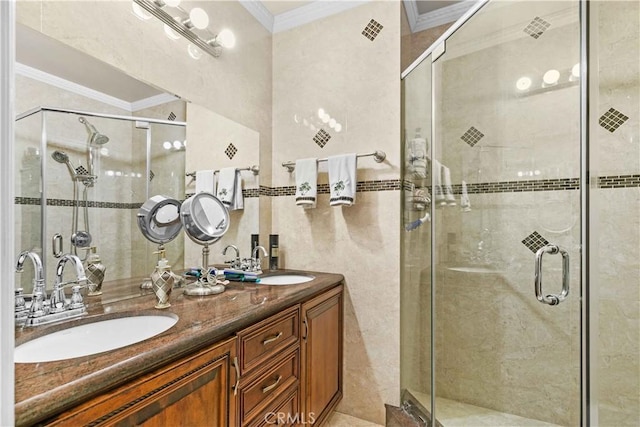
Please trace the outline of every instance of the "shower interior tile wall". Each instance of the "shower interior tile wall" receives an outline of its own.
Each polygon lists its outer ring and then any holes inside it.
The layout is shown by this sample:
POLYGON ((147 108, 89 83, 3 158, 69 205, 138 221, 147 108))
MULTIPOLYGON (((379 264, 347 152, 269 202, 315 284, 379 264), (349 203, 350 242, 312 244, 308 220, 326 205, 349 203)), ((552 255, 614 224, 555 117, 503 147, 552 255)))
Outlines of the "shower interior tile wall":
MULTIPOLYGON (((640 289, 638 282, 640 273, 640 187, 631 188, 593 189, 591 193, 591 230, 592 303, 598 310, 598 353, 594 355, 593 370, 597 380, 595 388, 598 404, 599 425, 614 426, 636 426, 640 417, 640 289)), ((599 40, 594 45, 598 66, 598 91, 593 116, 600 116, 612 107, 628 116, 629 120, 612 133, 597 125, 597 117, 593 118, 594 125, 591 130, 591 171, 598 176, 640 174, 640 44, 640 3, 619 1, 610 3, 598 2, 594 9, 599 40)))

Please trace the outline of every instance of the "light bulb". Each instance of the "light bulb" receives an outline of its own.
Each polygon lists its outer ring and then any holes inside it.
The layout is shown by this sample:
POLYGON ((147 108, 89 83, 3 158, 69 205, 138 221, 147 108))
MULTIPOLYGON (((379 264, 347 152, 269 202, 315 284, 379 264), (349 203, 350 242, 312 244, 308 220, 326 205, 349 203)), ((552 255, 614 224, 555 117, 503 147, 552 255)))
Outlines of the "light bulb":
POLYGON ((580 63, 576 63, 572 68, 571 73, 574 78, 579 78, 580 76, 580 63))
POLYGON ((202 53, 200 49, 194 45, 190 43, 187 48, 189 54, 193 59, 198 60, 202 57, 202 53))
POLYGON ((232 31, 228 29, 224 29, 216 36, 216 42, 225 48, 232 48, 235 46, 236 40, 235 36, 232 31))
POLYGON ((521 91, 525 91, 525 90, 529 89, 532 83, 531 79, 527 77, 522 77, 516 81, 516 88, 521 91))
POLYGON ((335 131, 339 133, 342 129, 342 125, 340 123, 336 123, 335 127, 334 128, 335 131))
POLYGON ((173 143, 173 149, 174 147, 177 151, 178 150, 182 147, 182 143, 180 141, 176 140, 173 143))
POLYGON ((141 6, 134 2, 132 2, 132 11, 134 15, 138 18, 142 20, 147 20, 149 19, 153 16, 141 7, 141 6))
POLYGON ((335 119, 331 118, 329 121, 329 124, 330 128, 335 128, 336 124, 337 123, 335 119))
POLYGON ((319 108, 318 111, 318 118, 322 119, 322 118, 325 114, 325 112, 323 108, 319 108))
POLYGON ((192 26, 202 30, 207 28, 209 24, 209 18, 207 12, 200 8, 193 8, 189 13, 189 20, 192 26))
POLYGON ((179 6, 181 2, 181 0, 163 0, 166 5, 174 8, 179 6))
POLYGON ((544 83, 547 85, 553 85, 557 83, 559 79, 560 75, 559 71, 554 69, 550 69, 544 74, 543 79, 544 83))
POLYGON ((163 148, 166 150, 167 150, 171 149, 172 145, 173 144, 169 141, 165 141, 163 144, 163 148))
POLYGON ((329 122, 331 118, 329 114, 325 113, 321 118, 321 119, 323 123, 327 123, 329 122))

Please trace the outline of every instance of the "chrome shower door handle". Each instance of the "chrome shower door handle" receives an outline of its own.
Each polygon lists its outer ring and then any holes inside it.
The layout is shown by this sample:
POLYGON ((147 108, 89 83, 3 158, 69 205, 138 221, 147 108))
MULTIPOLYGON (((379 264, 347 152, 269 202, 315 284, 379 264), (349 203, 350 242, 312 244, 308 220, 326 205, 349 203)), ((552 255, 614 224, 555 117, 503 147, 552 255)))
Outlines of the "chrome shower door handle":
POLYGON ((62 256, 63 252, 63 238, 61 234, 57 233, 53 235, 52 240, 52 249, 53 255, 55 258, 59 258, 62 256))
POLYGON ((570 260, 568 252, 556 245, 546 245, 538 250, 536 253, 535 266, 535 292, 537 300, 545 304, 552 305, 556 305, 565 300, 569 293, 569 288, 570 276, 569 274, 570 260), (542 258, 545 253, 548 253, 552 255, 558 254, 562 254, 562 289, 560 295, 552 294, 544 295, 542 288, 542 258))

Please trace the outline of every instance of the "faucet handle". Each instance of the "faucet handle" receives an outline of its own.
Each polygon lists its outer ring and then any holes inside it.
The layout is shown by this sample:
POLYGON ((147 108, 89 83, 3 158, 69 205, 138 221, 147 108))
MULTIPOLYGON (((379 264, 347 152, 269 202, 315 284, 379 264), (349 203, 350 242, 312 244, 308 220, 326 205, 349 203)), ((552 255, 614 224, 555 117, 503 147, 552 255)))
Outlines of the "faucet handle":
POLYGON ((44 300, 42 292, 39 291, 34 294, 28 317, 33 318, 44 316, 46 314, 44 300))
POLYGON ((85 287, 80 285, 76 285, 72 287, 72 291, 71 300, 69 307, 71 309, 75 309, 84 307, 83 297, 82 296, 80 292, 81 288, 85 287))
POLYGON ((27 310, 26 303, 25 298, 24 300, 23 288, 18 288, 16 289, 15 290, 15 312, 16 314, 27 310))

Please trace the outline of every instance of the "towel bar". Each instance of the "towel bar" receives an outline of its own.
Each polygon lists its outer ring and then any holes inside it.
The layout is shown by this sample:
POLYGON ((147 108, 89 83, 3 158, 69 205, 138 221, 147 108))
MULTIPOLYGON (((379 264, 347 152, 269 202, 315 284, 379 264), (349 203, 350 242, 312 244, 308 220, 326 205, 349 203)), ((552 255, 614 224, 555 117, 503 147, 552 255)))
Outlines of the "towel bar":
MULTIPOLYGON (((379 150, 377 150, 371 153, 361 154, 357 154, 356 157, 368 157, 373 156, 375 161, 379 163, 383 162, 386 158, 386 153, 379 150)), ((288 162, 283 162, 282 165, 284 167, 288 170, 289 173, 293 172, 295 168, 295 161, 290 161, 288 162)), ((325 158, 320 158, 322 159, 318 159, 318 162, 325 162, 329 159, 325 158)))
MULTIPOLYGON (((245 171, 243 170, 251 171, 254 175, 258 175, 259 173, 259 166, 257 165, 253 165, 253 166, 242 168, 237 168, 238 170, 245 171)), ((195 172, 190 172, 185 174, 186 176, 191 177, 195 180, 196 172, 194 171, 195 172)), ((220 171, 215 169, 214 173, 219 173, 220 171)))

